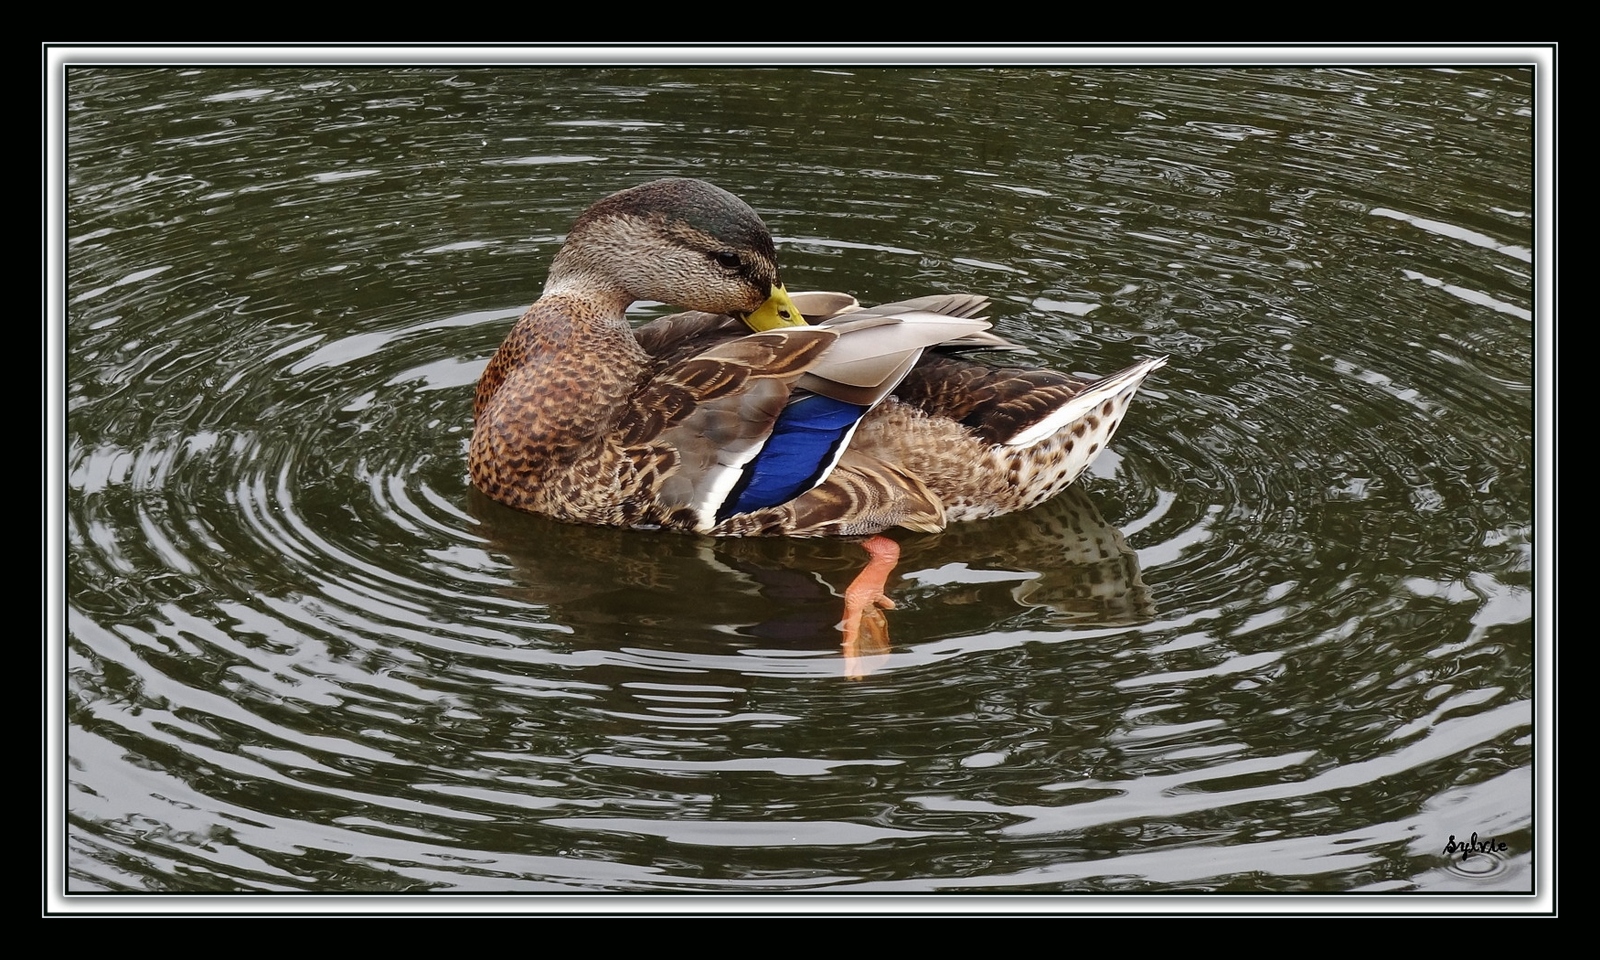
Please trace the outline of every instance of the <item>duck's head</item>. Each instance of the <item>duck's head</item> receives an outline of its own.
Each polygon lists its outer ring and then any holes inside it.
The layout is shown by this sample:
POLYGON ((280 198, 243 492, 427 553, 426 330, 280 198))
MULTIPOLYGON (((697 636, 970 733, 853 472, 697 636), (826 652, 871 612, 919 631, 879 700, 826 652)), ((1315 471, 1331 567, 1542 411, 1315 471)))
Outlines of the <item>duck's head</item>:
POLYGON ((594 204, 577 219, 552 266, 544 295, 571 292, 627 303, 650 299, 686 309, 737 315, 756 331, 805 324, 780 282, 775 248, 767 227, 749 206, 725 190, 695 179, 673 178, 653 181, 616 193, 594 204))

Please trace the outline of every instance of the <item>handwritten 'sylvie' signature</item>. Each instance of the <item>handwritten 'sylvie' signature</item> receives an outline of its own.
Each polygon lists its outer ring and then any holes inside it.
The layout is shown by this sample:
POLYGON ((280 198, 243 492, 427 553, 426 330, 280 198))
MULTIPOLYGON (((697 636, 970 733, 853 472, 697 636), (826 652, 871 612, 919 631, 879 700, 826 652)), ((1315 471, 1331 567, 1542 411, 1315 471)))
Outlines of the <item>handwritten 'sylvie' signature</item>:
POLYGON ((1454 834, 1450 835, 1449 840, 1444 848, 1444 854, 1452 855, 1459 851, 1464 862, 1475 853, 1487 853, 1506 852, 1507 844, 1502 841, 1497 841, 1491 837, 1480 842, 1477 832, 1472 833, 1470 840, 1458 842, 1454 834))

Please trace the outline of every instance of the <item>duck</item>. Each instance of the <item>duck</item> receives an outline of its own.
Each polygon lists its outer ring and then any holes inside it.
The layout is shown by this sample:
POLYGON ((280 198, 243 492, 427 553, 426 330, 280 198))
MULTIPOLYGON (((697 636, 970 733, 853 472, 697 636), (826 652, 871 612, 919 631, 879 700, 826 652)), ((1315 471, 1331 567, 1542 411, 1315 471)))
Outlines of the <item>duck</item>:
MULTIPOLYGON (((1038 506, 1072 484, 1109 443, 1140 384, 1167 359, 1150 357, 1100 380, 975 358, 972 352, 1022 349, 989 332, 986 297, 947 293, 866 308, 845 293, 789 293, 781 281, 774 240, 758 213, 732 193, 699 179, 667 177, 603 197, 579 215, 552 262, 542 294, 514 324, 476 383, 468 464, 473 485, 508 507, 574 523, 666 530, 714 536, 863 537, 873 567, 893 551, 891 528, 922 532, 1038 506), (642 300, 659 302, 684 311, 633 328, 625 311, 642 300)), ((857 606, 893 605, 870 583, 857 606)))
POLYGON ((759 215, 734 195, 701 180, 669 177, 606 196, 579 216, 554 259, 542 295, 517 321, 486 367, 476 387, 468 466, 473 484, 507 506, 569 522, 675 530, 717 536, 862 536, 900 527, 922 532, 1036 506, 1072 484, 1110 440, 1139 385, 1166 357, 1149 358, 1094 382, 1047 369, 989 364, 969 357, 971 349, 1015 349, 978 316, 989 301, 972 295, 934 296, 866 309, 844 293, 789 294, 780 280, 774 241, 759 215), (646 299, 686 310, 632 329, 624 311, 646 299))

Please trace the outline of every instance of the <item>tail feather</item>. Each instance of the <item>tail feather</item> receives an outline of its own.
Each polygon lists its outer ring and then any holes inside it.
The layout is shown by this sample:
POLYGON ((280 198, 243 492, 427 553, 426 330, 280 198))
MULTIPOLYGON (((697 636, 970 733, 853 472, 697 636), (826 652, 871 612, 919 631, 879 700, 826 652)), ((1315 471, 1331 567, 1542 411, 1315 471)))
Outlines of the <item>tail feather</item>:
POLYGON ((1158 357, 1144 360, 1116 373, 1091 383, 1044 416, 1032 423, 1023 426, 1002 442, 1009 446, 1030 446, 1081 420, 1110 417, 1121 413, 1114 408, 1125 406, 1127 401, 1149 373, 1165 365, 1167 357, 1158 357))

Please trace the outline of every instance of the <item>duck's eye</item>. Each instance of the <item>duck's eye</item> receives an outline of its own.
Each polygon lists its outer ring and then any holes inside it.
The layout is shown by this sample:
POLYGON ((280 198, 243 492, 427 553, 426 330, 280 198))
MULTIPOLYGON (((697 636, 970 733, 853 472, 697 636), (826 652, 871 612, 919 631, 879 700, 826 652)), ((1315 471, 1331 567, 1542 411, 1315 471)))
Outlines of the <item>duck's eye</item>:
POLYGON ((738 269, 742 267, 742 262, 739 256, 735 253, 727 251, 717 251, 710 254, 710 258, 723 267, 729 269, 738 269))

